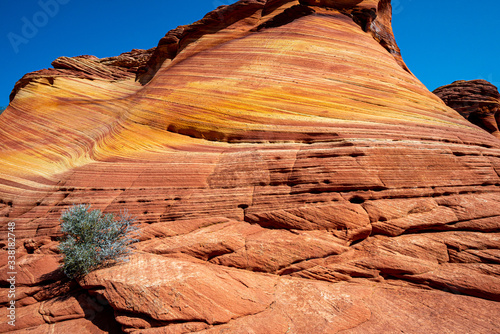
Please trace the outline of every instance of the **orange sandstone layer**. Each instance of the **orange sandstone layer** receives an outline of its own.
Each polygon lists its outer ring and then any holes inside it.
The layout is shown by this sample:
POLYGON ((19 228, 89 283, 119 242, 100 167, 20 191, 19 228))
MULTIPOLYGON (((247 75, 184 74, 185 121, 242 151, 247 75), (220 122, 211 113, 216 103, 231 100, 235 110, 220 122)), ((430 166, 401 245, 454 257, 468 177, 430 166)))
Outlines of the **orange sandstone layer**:
MULTIPOLYGON (((71 75, 33 74, 13 95, 13 101, 0 117, 0 223, 5 233, 8 221, 15 221, 18 241, 18 329, 70 331, 83 325, 81 332, 106 333, 105 322, 130 333, 240 332, 248 329, 256 333, 417 332, 433 331, 490 333, 497 330, 494 320, 499 311, 500 141, 463 118, 423 86, 404 65, 392 34, 390 1, 283 1, 247 0, 219 8, 200 21, 169 32, 148 59, 118 71, 95 59, 63 59, 55 65, 70 67, 71 75), (143 234, 131 262, 95 272, 78 282, 68 282, 57 268, 60 259, 56 250, 60 212, 74 203, 91 203, 94 208, 117 213, 125 209, 138 219, 143 234)), ((6 306, 7 271, 1 268, 2 304, 6 306)), ((6 246, 2 247, 2 265, 6 260, 6 246)))

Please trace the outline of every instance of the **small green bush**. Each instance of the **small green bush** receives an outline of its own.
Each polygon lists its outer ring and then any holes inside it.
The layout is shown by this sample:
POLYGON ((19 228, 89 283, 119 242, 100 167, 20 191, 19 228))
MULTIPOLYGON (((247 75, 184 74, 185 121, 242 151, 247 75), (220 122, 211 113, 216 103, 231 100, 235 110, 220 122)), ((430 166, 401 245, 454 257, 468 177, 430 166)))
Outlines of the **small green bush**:
POLYGON ((131 224, 136 220, 129 216, 127 212, 121 214, 116 221, 114 214, 104 214, 99 210, 94 210, 90 211, 90 205, 79 204, 81 205, 75 205, 63 212, 61 218, 61 227, 64 237, 58 248, 64 256, 62 268, 65 274, 71 279, 81 277, 96 269, 102 268, 111 265, 120 261, 128 261, 128 257, 132 251, 130 245, 138 240, 134 238, 139 229, 131 224))

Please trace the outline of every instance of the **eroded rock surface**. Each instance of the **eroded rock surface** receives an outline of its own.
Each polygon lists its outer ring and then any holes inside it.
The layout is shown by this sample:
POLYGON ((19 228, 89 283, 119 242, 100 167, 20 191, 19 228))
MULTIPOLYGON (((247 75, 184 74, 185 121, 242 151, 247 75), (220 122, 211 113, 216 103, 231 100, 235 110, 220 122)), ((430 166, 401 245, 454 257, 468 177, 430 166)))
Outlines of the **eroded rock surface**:
MULTIPOLYGON (((500 311, 500 141, 466 120, 429 91, 405 68, 392 35, 389 0, 301 1, 247 0, 219 8, 194 24, 178 28, 167 34, 149 58, 144 53, 99 60, 92 57, 58 58, 49 85, 38 73, 25 85, 21 85, 0 120, 0 219, 1 233, 0 303, 7 306, 7 222, 17 222, 17 328, 2 324, 0 331, 98 333, 115 330, 130 333, 446 333, 493 333, 498 331, 496 320, 500 311), (65 279, 58 268, 60 258, 57 252, 60 212, 76 203, 90 203, 95 208, 116 213, 126 209, 136 217, 142 233, 135 253, 129 262, 97 271, 76 282, 65 279)), ((0 316, 5 319, 6 307, 1 307, 0 316)))
POLYGON ((143 67, 150 58, 155 48, 147 50, 135 49, 115 57, 104 58, 100 59, 94 56, 60 57, 52 62, 53 68, 36 71, 27 74, 17 82, 10 96, 11 102, 20 90, 31 83, 49 85, 53 85, 56 78, 60 77, 67 78, 75 78, 93 80, 97 80, 116 81, 136 78, 139 68, 143 67))
POLYGON ((450 107, 454 109, 467 119, 490 133, 500 139, 500 133, 499 129, 500 123, 500 95, 498 88, 485 80, 477 80, 465 81, 457 81, 451 84, 437 88, 434 92, 439 97, 450 107))

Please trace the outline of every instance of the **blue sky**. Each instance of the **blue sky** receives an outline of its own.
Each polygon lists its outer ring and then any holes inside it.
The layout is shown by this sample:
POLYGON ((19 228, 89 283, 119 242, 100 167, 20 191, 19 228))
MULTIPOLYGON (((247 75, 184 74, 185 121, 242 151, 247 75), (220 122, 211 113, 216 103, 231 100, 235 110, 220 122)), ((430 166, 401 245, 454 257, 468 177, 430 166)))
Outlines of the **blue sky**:
MULTIPOLYGON (((29 0, 16 1, 10 0, 1 2, 0 38, 2 67, 2 79, 0 83, 0 106, 8 105, 8 97, 16 81, 28 72, 51 67, 50 63, 59 56, 73 56, 88 54, 104 57, 117 55, 135 48, 147 49, 153 47, 165 33, 179 25, 188 24, 202 18, 206 13, 220 5, 236 2, 232 0, 144 0, 140 1, 120 0, 29 0), (28 29, 30 24, 36 29, 28 29)), ((488 0, 473 2, 467 0, 392 0, 394 9, 393 26, 397 41, 402 50, 404 60, 415 75, 431 90, 457 80, 486 79, 500 87, 500 53, 499 24, 500 0, 488 0)))

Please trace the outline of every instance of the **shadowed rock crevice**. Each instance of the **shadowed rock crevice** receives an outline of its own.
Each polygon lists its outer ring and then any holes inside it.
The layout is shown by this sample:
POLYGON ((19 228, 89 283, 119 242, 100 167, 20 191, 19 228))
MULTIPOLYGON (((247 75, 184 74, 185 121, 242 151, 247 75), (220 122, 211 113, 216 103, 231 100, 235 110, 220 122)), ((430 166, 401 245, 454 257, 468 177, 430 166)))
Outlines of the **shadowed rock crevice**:
POLYGON ((256 30, 258 31, 264 29, 283 26, 291 22, 304 16, 310 15, 316 12, 312 8, 305 6, 300 5, 296 5, 286 9, 280 14, 276 16, 264 23, 258 26, 256 30))

